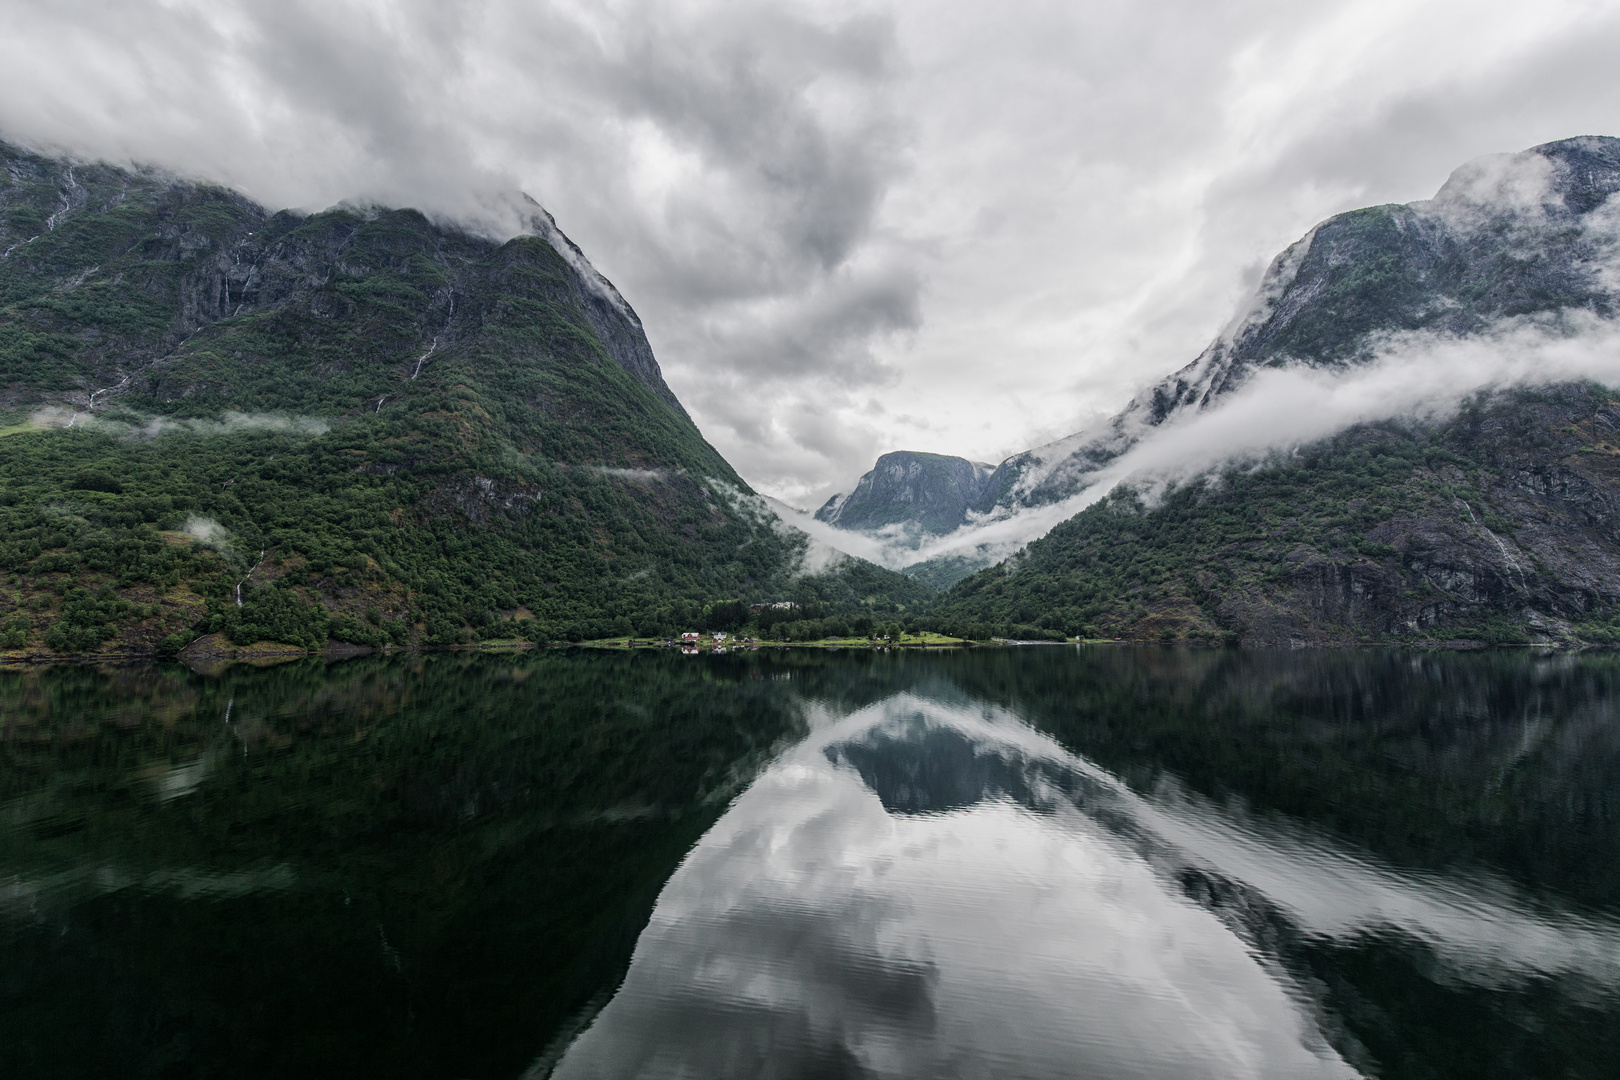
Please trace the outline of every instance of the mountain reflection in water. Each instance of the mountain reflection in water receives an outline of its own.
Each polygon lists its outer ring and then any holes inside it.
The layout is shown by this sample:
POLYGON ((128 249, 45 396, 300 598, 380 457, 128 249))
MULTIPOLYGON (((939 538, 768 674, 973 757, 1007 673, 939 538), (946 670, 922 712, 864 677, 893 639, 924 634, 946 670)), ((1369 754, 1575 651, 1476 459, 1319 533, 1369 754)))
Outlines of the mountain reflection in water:
POLYGON ((827 725, 762 776, 700 843, 662 894, 619 994, 563 1060, 555 1076, 754 1076, 775 1056, 821 1076, 1351 1076, 1290 998, 1289 987, 1211 912, 1176 895, 1127 837, 1064 797, 1064 786, 1089 787, 1061 755, 1009 716, 900 695, 827 725))
POLYGON ((0 673, 0 1075, 487 1077, 1613 1077, 1620 1046, 1620 657, 1046 648, 915 655, 785 653, 701 657, 551 653, 520 657, 381 659, 199 676, 177 668, 0 673))
MULTIPOLYGON (((1405 935, 1433 949, 1453 978, 1487 985, 1543 975, 1579 975, 1586 989, 1612 993, 1620 983, 1620 931, 1614 923, 1534 912, 1500 882, 1450 882, 1402 875, 1302 838, 1258 830, 1193 800, 1145 799, 1004 711, 902 694, 833 721, 767 771, 713 828, 664 889, 620 993, 561 1061, 557 1077, 824 1075, 875 1076, 1244 1077, 1357 1075, 1322 1030, 1326 1018, 1298 949, 1305 939, 1405 935)), ((1354 1057, 1366 1052, 1336 1031, 1354 1057)))

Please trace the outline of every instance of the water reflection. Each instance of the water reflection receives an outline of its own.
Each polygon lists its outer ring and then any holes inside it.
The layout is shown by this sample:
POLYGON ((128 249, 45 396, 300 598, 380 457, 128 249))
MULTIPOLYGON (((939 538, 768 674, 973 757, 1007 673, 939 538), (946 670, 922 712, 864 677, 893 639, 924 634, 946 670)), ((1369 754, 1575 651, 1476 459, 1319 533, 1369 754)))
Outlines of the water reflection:
POLYGON ((1437 984, 1537 991, 1543 1012, 1592 1010, 1592 1018, 1613 1017, 1620 988, 1620 923, 1550 903, 1477 866, 1462 874, 1407 871, 1295 822, 1219 804, 1168 781, 1145 795, 1031 727, 1022 716, 948 690, 928 696, 901 693, 842 718, 824 714, 814 736, 775 763, 704 838, 664 890, 620 992, 554 1066, 557 1078, 762 1075, 1236 1077, 1383 1074, 1377 1059, 1340 1014, 1318 971, 1323 953, 1371 944, 1395 948, 1437 984))
POLYGON ((543 655, 512 657, 433 656, 192 673, 176 665, 133 668, 68 667, 0 672, 0 1076, 515 1077, 582 1006, 616 984, 659 889, 685 852, 775 749, 804 731, 792 686, 710 660, 698 670, 676 658, 543 655))
POLYGON ((661 1076, 1152 1076, 1609 1077, 1620 1051, 1620 657, 1048 649, 949 653, 549 654, 396 658, 195 673, 176 666, 0 670, 0 1076, 656 1077, 661 1076))
POLYGON ((557 1077, 821 1075, 1216 1077, 1352 1076, 1296 1002, 1286 979, 1211 912, 1179 895, 1126 838, 1063 791, 1090 786, 1057 749, 1007 715, 900 695, 828 725, 770 769, 705 837, 664 890, 619 994, 562 1060, 557 1077))

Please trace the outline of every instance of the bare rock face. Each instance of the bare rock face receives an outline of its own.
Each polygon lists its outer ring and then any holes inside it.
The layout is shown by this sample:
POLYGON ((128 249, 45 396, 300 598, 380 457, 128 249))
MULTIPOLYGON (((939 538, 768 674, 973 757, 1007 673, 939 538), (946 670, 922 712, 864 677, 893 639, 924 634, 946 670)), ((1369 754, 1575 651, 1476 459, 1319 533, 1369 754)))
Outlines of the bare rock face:
POLYGON ((306 315, 329 325, 362 321, 367 303, 384 295, 372 283, 388 278, 393 291, 384 298, 404 320, 388 328, 395 340, 372 344, 397 353, 405 376, 476 341, 488 327, 513 313, 493 297, 514 297, 568 311, 588 327, 595 345, 645 388, 684 418, 684 410, 665 382, 635 311, 538 204, 529 199, 528 232, 504 243, 404 210, 341 207, 323 213, 271 212, 236 192, 155 172, 46 158, 0 142, 0 262, 6 330, 77 338, 68 363, 43 364, 22 350, 5 356, 0 375, 13 408, 37 399, 96 409, 132 395, 159 406, 205 394, 230 398, 233 381, 220 379, 217 359, 204 365, 216 378, 202 377, 191 361, 206 342, 193 338, 222 322, 260 315, 292 322, 306 315), (42 303, 35 297, 66 296, 77 303, 42 303))
POLYGON ((1512 629, 1514 639, 1555 643, 1574 641, 1620 609, 1620 456, 1606 435, 1620 426, 1620 405, 1597 387, 1571 387, 1505 398, 1457 422, 1447 441, 1470 452, 1472 469, 1456 465, 1415 469, 1401 486, 1421 499, 1365 531, 1366 542, 1392 553, 1376 561, 1345 561, 1315 543, 1291 557, 1281 579, 1262 606, 1229 600, 1219 619, 1251 640, 1275 643, 1413 638, 1452 628, 1467 637, 1491 623, 1512 629))
POLYGON ((899 450, 879 457, 874 469, 863 476, 850 494, 835 496, 818 510, 815 518, 849 530, 872 531, 895 525, 909 526, 923 533, 947 533, 965 521, 966 510, 978 501, 994 467, 957 457, 899 450))

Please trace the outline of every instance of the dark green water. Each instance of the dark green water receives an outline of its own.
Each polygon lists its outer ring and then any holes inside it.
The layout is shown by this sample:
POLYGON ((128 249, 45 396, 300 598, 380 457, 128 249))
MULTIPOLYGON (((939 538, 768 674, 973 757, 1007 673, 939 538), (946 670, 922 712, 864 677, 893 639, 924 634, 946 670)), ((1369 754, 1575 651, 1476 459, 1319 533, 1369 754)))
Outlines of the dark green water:
POLYGON ((1620 1077, 1620 657, 1596 655, 1263 652, 1050 647, 924 655, 794 653, 717 656, 582 653, 376 658, 197 674, 178 665, 0 670, 0 1077, 880 1077, 1153 1076, 1620 1077))

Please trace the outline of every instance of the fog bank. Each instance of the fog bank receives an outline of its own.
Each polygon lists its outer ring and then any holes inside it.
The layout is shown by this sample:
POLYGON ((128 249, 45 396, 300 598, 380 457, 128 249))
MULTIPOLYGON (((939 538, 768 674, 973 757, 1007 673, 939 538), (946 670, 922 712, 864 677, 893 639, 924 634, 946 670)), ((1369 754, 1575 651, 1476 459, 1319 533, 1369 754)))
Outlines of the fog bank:
MULTIPOLYGON (((1167 487, 1225 467, 1257 464, 1360 424, 1380 421, 1433 422, 1450 418, 1469 397, 1507 389, 1587 380, 1620 390, 1620 323, 1584 313, 1564 313, 1558 316, 1504 320, 1483 335, 1452 337, 1423 332, 1384 335, 1372 342, 1373 359, 1361 365, 1331 369, 1292 365, 1261 370, 1211 408, 1179 415, 1147 433, 1119 458, 1092 474, 1085 488, 1070 498, 1043 506, 997 511, 944 536, 927 539, 920 545, 826 528, 825 542, 895 569, 942 556, 963 556, 994 562, 1003 559, 1126 483, 1151 501, 1167 487)), ((808 524, 794 519, 794 525, 811 532, 808 524)))

